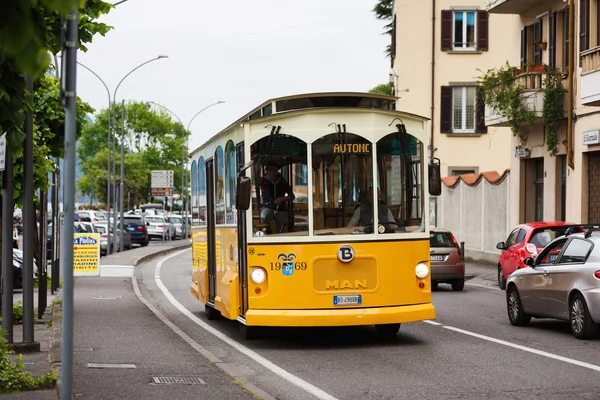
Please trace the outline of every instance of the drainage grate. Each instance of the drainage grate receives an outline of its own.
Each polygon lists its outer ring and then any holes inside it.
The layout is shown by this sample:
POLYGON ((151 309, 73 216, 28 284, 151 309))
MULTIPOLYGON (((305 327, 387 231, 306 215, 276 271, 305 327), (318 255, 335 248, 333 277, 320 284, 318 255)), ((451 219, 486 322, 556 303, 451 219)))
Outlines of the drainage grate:
POLYGON ((174 384, 195 385, 205 385, 206 381, 198 377, 153 377, 152 380, 154 384, 174 384))

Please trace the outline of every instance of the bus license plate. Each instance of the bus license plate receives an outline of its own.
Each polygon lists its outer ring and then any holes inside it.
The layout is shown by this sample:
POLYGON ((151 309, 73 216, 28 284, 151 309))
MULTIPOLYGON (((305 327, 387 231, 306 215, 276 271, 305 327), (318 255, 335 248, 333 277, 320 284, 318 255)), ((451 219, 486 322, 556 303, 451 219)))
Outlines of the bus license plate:
POLYGON ((333 297, 333 302, 335 306, 352 305, 360 305, 362 302, 362 296, 360 295, 337 295, 333 297))
POLYGON ((444 261, 444 256, 442 255, 431 255, 430 257, 430 261, 444 261))

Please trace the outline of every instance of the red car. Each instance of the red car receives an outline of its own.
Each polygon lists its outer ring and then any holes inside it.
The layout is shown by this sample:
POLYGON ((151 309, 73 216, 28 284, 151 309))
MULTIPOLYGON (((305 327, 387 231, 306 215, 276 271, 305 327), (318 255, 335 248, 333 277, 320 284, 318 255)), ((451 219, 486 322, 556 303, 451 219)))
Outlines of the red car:
MULTIPOLYGON (((510 234, 505 242, 498 243, 496 247, 502 251, 498 260, 498 284, 501 289, 505 290, 506 284, 506 280, 515 270, 528 267, 523 262, 524 259, 532 256, 526 248, 527 244, 531 243, 535 245, 538 254, 549 243, 557 237, 564 235, 567 228, 566 225, 573 225, 572 223, 564 222, 532 222, 518 225, 510 234)), ((558 254, 549 256, 555 258, 558 254)), ((581 231, 580 227, 575 230, 581 231)))

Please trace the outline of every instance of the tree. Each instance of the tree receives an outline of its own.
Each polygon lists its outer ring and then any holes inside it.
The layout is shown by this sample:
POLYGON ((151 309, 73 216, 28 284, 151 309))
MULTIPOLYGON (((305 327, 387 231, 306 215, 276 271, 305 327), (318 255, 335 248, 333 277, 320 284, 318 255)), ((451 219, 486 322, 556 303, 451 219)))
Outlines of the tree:
POLYGON ((368 91, 371 93, 386 95, 392 95, 392 87, 390 83, 385 83, 387 84, 380 84, 368 91))
MULTIPOLYGON (((178 122, 174 122, 168 114, 154 111, 149 103, 125 103, 124 135, 125 151, 125 194, 129 193, 136 205, 139 201, 150 202, 150 178, 152 170, 173 170, 175 191, 181 193, 182 184, 181 179, 184 160, 182 160, 182 150, 190 133, 178 122)), ((101 110, 96 116, 94 123, 84 127, 78 150, 79 159, 84 175, 78 182, 79 191, 103 200, 107 198, 106 190, 108 185, 107 170, 108 114, 107 110, 101 110)), ((111 161, 116 160, 118 166, 120 161, 121 104, 116 107, 116 128, 111 134, 111 143, 118 143, 116 154, 111 151, 111 161)), ((117 173, 121 172, 119 167, 117 173)))
MULTIPOLYGON (((388 21, 393 21, 393 0, 378 0, 375 6, 372 11, 377 19, 388 21)), ((393 22, 388 22, 384 27, 384 34, 391 35, 393 34, 393 22)), ((386 48, 385 52, 388 57, 391 57, 391 43, 386 48)))

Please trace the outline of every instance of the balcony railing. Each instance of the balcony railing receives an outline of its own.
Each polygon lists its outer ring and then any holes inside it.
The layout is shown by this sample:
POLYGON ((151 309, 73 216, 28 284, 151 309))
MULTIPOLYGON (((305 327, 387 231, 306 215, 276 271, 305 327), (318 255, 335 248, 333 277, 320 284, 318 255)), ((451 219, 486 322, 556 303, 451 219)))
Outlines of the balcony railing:
MULTIPOLYGON (((546 72, 525 72, 518 75, 513 78, 513 85, 518 85, 522 90, 521 96, 524 104, 527 108, 535 113, 536 122, 543 118, 544 91, 545 87, 546 72)), ((510 126, 507 120, 490 107, 486 106, 485 121, 487 126, 510 126)), ((567 81, 563 77, 562 84, 565 89, 567 81)))
POLYGON ((582 66, 582 75, 600 70, 600 46, 593 48, 580 53, 582 66))

